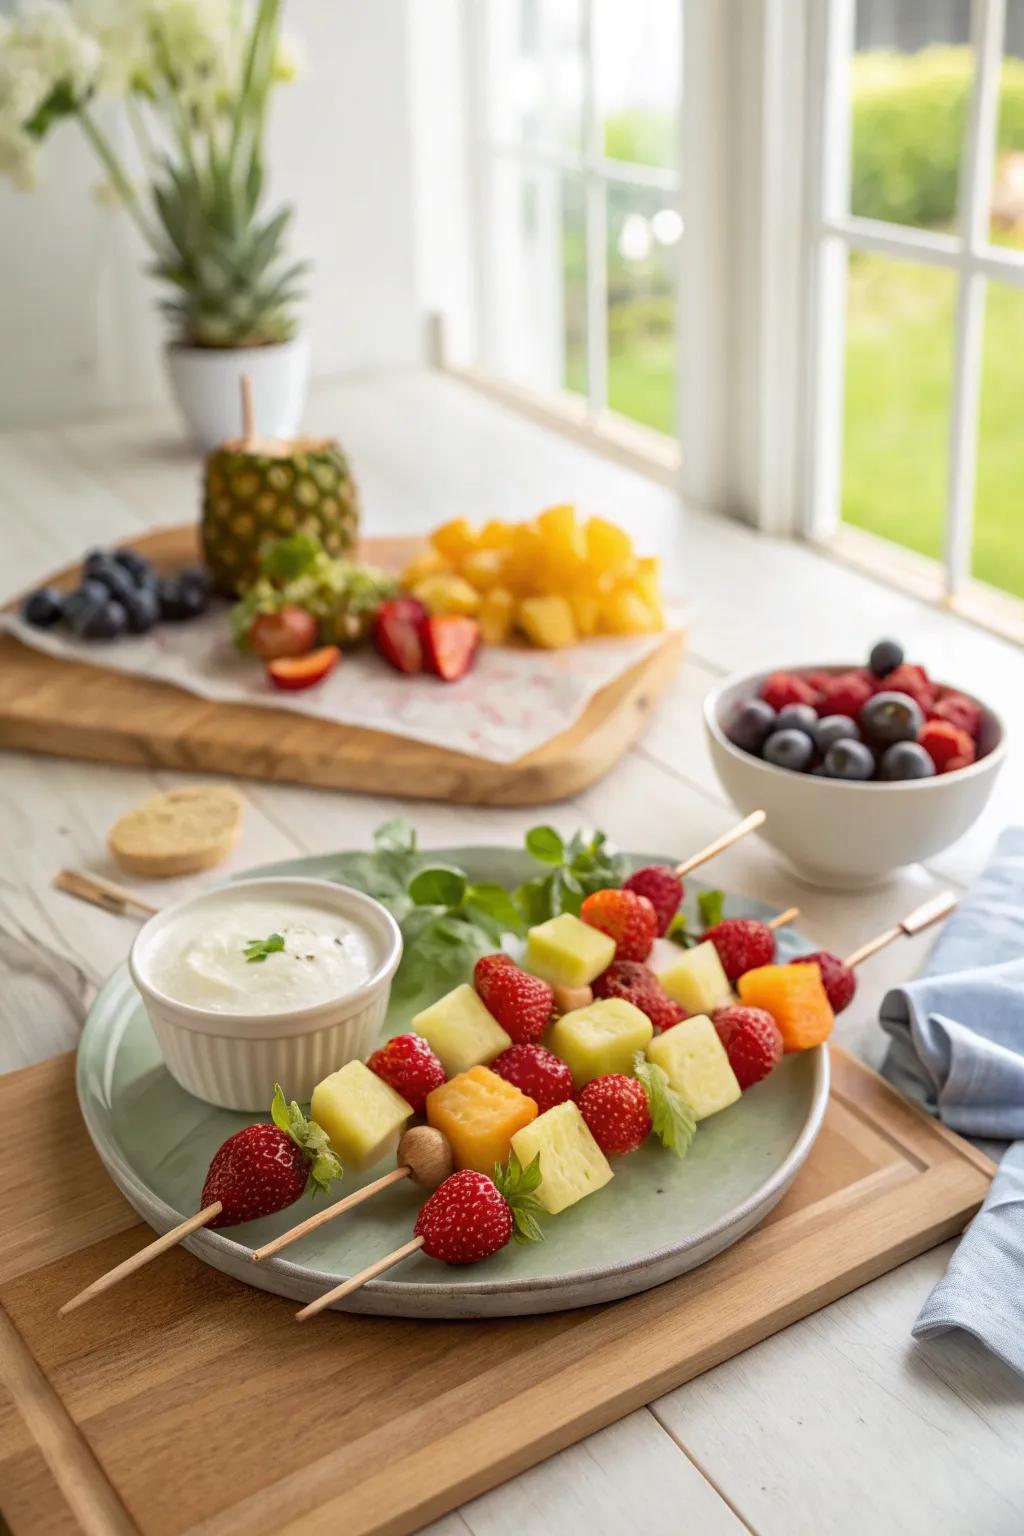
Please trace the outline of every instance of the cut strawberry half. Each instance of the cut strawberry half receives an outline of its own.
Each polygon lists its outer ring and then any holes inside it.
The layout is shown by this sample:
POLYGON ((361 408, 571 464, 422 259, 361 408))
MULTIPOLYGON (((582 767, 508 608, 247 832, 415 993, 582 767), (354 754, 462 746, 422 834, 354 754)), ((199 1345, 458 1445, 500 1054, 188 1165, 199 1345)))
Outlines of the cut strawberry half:
POLYGON ((378 611, 375 624, 375 642, 382 656, 398 671, 408 674, 422 672, 425 663, 422 630, 428 619, 427 610, 421 602, 411 596, 401 596, 384 602, 378 611))
POLYGON ((426 668, 445 681, 455 681, 464 676, 473 663, 480 641, 480 628, 475 620, 465 616, 444 615, 429 617, 424 623, 421 630, 426 668))
POLYGON ((281 690, 296 691, 310 687, 320 682, 335 668, 341 656, 340 648, 332 645, 321 648, 300 657, 279 658, 268 663, 267 673, 274 686, 281 690))

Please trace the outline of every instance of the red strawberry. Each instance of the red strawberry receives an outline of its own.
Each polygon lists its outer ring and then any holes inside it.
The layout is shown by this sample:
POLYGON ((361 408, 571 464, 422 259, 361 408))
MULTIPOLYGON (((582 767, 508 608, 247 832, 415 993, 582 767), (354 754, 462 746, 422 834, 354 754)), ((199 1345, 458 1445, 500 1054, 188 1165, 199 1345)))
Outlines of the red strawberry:
POLYGON ((927 715, 937 701, 938 689, 929 679, 924 669, 917 665, 904 662, 878 682, 876 691, 895 691, 907 694, 915 700, 927 715))
POLYGON ((597 1144, 607 1156, 620 1156, 635 1150, 645 1141, 653 1126, 645 1088, 637 1079, 620 1074, 611 1074, 591 1080, 581 1091, 578 1100, 579 1109, 597 1144))
POLYGON ((538 1041, 552 1019, 554 1007, 553 989, 548 983, 520 969, 507 955, 496 953, 479 959, 474 969, 474 986, 484 1005, 515 1043, 532 1043, 538 1041))
POLYGON ((976 754, 974 741, 966 731, 944 720, 930 720, 924 727, 918 737, 919 744, 926 750, 933 761, 938 773, 948 772, 950 762, 955 759, 958 767, 965 766, 974 761, 976 754))
POLYGON ((974 700, 954 691, 949 691, 941 696, 930 711, 931 718, 943 720, 966 732, 976 741, 979 733, 981 720, 981 706, 974 700))
POLYGON ((383 603, 377 612, 374 634, 376 645, 382 656, 398 671, 408 674, 422 672, 424 665, 422 630, 428 616, 425 606, 414 597, 400 596, 383 603))
POLYGON ((641 961, 646 959, 658 934, 658 918, 650 899, 631 890, 608 888, 593 893, 584 900, 579 914, 583 921, 612 937, 616 943, 615 959, 641 961))
POLYGON ((830 1004, 835 1014, 841 1013, 852 1002, 857 986, 855 973, 843 960, 830 952, 822 951, 799 956, 790 961, 791 964, 816 963, 830 1004))
POLYGON ((687 1012, 664 992, 655 974, 644 964, 634 961, 616 960, 593 984, 594 996, 604 998, 620 997, 638 1008, 649 1018, 656 1033, 663 1032, 688 1017, 687 1012))
POLYGON ((781 1033, 772 1015, 765 1010, 753 1007, 736 1006, 719 1010, 714 1014, 713 1022, 741 1089, 746 1090, 768 1076, 778 1064, 783 1054, 783 1042, 781 1033))
POLYGON ((480 630, 476 620, 465 616, 440 615, 427 618, 421 632, 426 669, 445 681, 458 681, 470 668, 476 655, 480 641, 480 630))
POLYGON ((290 691, 302 690, 318 683, 333 671, 342 657, 339 646, 330 645, 297 657, 279 658, 268 662, 267 673, 272 685, 281 690, 290 691))
POLYGON ((507 1049, 489 1063, 490 1070, 518 1088, 536 1103, 540 1113, 572 1098, 574 1091, 572 1074, 566 1062, 539 1044, 516 1044, 507 1049))
POLYGON ((845 715, 856 719, 864 705, 875 691, 873 685, 861 671, 852 669, 841 674, 830 676, 823 685, 816 707, 819 717, 836 714, 845 715))
POLYGON ((276 1085, 271 1112, 274 1124, 259 1123, 243 1128, 225 1141, 212 1158, 201 1193, 201 1208, 219 1200, 224 1208, 208 1225, 212 1227, 226 1227, 270 1215, 296 1202, 310 1183, 314 1193, 327 1190, 332 1180, 341 1176, 341 1164, 330 1148, 326 1132, 315 1122, 306 1119, 296 1103, 286 1104, 280 1085, 276 1085))
POLYGON ((369 1069, 394 1089, 411 1107, 416 1113, 422 1113, 427 1094, 446 1081, 446 1074, 440 1061, 427 1041, 414 1033, 407 1033, 393 1038, 370 1055, 366 1063, 369 1069))
POLYGON ((961 769, 970 766, 975 759, 974 753, 969 756, 955 756, 947 759, 941 771, 943 773, 947 773, 961 769))
POLYGON ((752 919, 727 919, 705 931, 703 938, 710 941, 716 949, 728 979, 733 982, 747 971, 773 962, 775 957, 775 940, 773 932, 762 922, 752 919))
POLYGON ((523 1170, 514 1157, 495 1179, 471 1170, 458 1171, 446 1179, 421 1207, 414 1229, 415 1235, 423 1238, 423 1253, 453 1266, 478 1262, 500 1251, 514 1235, 530 1241, 541 1235, 535 1214, 540 1208, 534 1193, 540 1181, 539 1159, 523 1170))
POLYGON ((769 676, 761 686, 761 697, 777 712, 789 704, 802 703, 813 703, 816 689, 804 677, 791 673, 777 672, 769 676))
POLYGON ((683 899, 683 884, 671 868, 664 866, 649 866, 633 872, 624 882, 624 888, 646 897, 654 908, 658 921, 658 935, 665 934, 683 899))

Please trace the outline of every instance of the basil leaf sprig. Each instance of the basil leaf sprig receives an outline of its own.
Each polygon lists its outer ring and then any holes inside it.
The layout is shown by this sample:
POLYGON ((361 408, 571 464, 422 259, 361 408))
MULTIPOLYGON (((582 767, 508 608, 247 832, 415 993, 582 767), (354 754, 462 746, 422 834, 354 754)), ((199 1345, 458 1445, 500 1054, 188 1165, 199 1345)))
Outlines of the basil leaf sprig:
POLYGON ((514 893, 515 901, 528 925, 539 923, 565 912, 578 915, 584 898, 597 890, 621 885, 629 870, 625 857, 611 849, 604 833, 599 831, 577 831, 567 843, 555 829, 548 826, 538 826, 527 832, 525 840, 526 849, 537 862, 545 866, 545 872, 521 884, 514 893))

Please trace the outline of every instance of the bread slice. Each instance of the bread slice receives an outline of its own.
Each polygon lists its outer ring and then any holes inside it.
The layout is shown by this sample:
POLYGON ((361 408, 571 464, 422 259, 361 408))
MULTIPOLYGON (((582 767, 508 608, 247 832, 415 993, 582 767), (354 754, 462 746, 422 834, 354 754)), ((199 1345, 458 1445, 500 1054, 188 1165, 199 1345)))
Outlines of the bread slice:
POLYGON ((120 818, 112 827, 108 839, 111 852, 125 870, 144 877, 161 878, 193 873, 212 868, 228 855, 240 835, 244 801, 234 790, 216 785, 197 785, 172 790, 147 800, 120 818))

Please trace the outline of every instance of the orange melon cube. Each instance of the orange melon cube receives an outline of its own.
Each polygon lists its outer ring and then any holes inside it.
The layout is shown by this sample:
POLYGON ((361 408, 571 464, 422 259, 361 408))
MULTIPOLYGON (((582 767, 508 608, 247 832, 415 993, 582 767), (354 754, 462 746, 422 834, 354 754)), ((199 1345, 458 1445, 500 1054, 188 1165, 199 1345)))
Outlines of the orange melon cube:
POLYGON ((744 1003, 767 1010, 774 1017, 782 1035, 785 1052, 804 1050, 820 1044, 832 1033, 834 1015, 822 982, 819 967, 814 963, 805 965, 767 965, 750 970, 738 979, 738 991, 744 1003))
POLYGON ((466 518, 457 518, 439 526, 430 536, 431 545, 449 562, 456 565, 477 546, 478 542, 476 533, 466 518))
POLYGON ((450 1143, 456 1167, 491 1174, 496 1163, 506 1163, 512 1136, 538 1117, 538 1107, 534 1100, 484 1066, 478 1065, 454 1077, 429 1093, 425 1102, 428 1123, 442 1132, 450 1143))

